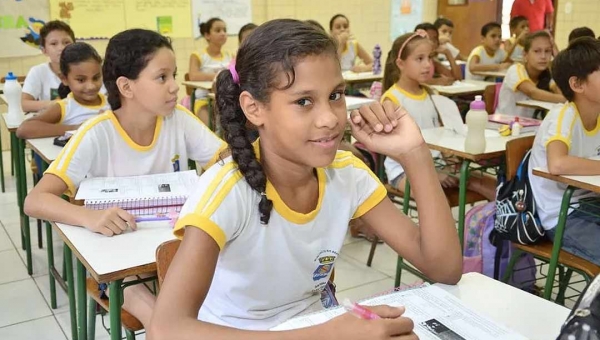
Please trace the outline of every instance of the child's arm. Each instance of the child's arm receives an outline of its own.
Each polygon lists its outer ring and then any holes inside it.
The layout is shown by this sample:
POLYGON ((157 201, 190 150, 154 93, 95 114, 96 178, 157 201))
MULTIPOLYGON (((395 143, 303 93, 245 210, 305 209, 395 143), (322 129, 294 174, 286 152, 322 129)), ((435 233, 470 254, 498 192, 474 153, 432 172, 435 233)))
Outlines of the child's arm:
POLYGON ((553 140, 546 146, 547 156, 547 163, 549 172, 554 175, 600 175, 600 161, 588 159, 570 155, 568 153, 568 148, 566 143, 560 140, 553 140))
POLYGON ((561 94, 554 93, 537 88, 531 81, 524 81, 517 86, 517 90, 522 92, 532 99, 537 100, 549 102, 562 103, 566 101, 565 97, 561 94))
POLYGON ((201 61, 195 53, 190 56, 189 70, 188 74, 191 81, 212 81, 216 78, 216 74, 199 71, 202 65, 201 61))
POLYGON ((387 155, 401 164, 410 182, 419 211, 419 227, 395 207, 388 197, 361 217, 366 223, 371 225, 377 234, 399 254, 417 267, 428 277, 435 281, 451 284, 457 283, 460 279, 462 271, 462 254, 453 218, 446 198, 441 188, 437 173, 434 167, 430 152, 422 137, 419 127, 405 110, 399 110, 388 100, 381 105, 364 106, 358 111, 354 111, 351 116, 351 125, 354 137, 361 142, 370 150, 387 155))
POLYGON ((353 72, 367 72, 372 70, 373 66, 373 59, 369 53, 358 43, 356 43, 357 49, 357 56, 362 60, 363 64, 364 65, 355 65, 352 69, 353 72))
POLYGON ((440 77, 428 79, 425 83, 427 85, 438 85, 445 86, 452 85, 455 81, 453 77, 449 77, 445 75, 442 74, 440 77))
POLYGON ((482 65, 480 62, 480 58, 477 54, 471 58, 468 66, 471 73, 478 72, 486 72, 490 71, 493 72, 502 71, 508 69, 512 63, 506 62, 499 64, 494 64, 482 65))
POLYGON ((24 121, 17 130, 17 136, 22 139, 40 138, 47 137, 62 136, 66 131, 78 129, 78 125, 68 125, 58 124, 61 120, 61 105, 55 102, 54 104, 37 116, 24 121))
POLYGON ((45 174, 38 183, 27 196, 25 200, 24 210, 27 215, 35 218, 64 223, 76 226, 82 226, 95 232, 110 236, 121 233, 129 227, 136 229, 135 217, 122 209, 112 208, 105 210, 93 210, 87 209, 82 206, 72 204, 60 197, 68 188, 67 184, 60 178, 52 174, 45 174))
POLYGON ((214 274, 220 250, 213 238, 203 231, 194 227, 186 227, 183 240, 170 266, 156 303, 150 325, 147 329, 148 340, 176 339, 185 340, 193 340, 201 338, 227 340, 278 340, 349 339, 414 339, 392 336, 409 333, 412 329, 412 324, 408 319, 400 317, 404 310, 382 306, 370 308, 386 320, 361 320, 347 313, 326 323, 316 326, 296 330, 279 332, 261 331, 250 331, 231 328, 197 320, 198 312, 209 290, 214 274))
POLYGON ((35 99, 32 95, 23 92, 22 95, 21 101, 22 107, 24 112, 36 112, 41 111, 51 106, 53 102, 54 101, 47 100, 43 101, 35 100, 35 99))
POLYGON ((446 57, 450 65, 450 69, 441 64, 438 60, 434 59, 434 63, 435 69, 438 74, 441 74, 454 79, 455 80, 462 80, 462 73, 461 69, 457 64, 454 57, 452 55, 451 51, 445 48, 440 50, 439 49, 439 53, 443 53, 446 57))

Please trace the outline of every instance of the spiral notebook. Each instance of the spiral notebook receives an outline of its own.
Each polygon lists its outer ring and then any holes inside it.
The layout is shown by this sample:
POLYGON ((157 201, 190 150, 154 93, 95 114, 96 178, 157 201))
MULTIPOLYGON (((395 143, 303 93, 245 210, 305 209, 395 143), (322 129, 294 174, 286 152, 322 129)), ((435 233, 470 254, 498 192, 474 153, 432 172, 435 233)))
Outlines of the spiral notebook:
POLYGON ((84 201, 84 207, 95 210, 102 210, 114 207, 118 207, 128 211, 134 215, 147 215, 168 213, 174 211, 179 212, 197 183, 198 177, 194 170, 180 172, 126 177, 102 177, 87 179, 81 183, 75 199, 84 201))

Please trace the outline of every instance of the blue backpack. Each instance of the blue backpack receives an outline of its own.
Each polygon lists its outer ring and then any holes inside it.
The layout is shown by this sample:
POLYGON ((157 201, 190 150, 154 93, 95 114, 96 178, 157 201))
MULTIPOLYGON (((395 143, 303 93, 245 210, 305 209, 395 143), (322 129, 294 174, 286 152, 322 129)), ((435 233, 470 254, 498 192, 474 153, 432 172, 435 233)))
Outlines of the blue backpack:
MULTIPOLYGON (((507 266, 512 254, 512 247, 509 241, 502 240, 502 245, 498 248, 490 242, 490 235, 494 229, 496 210, 496 202, 490 202, 485 204, 476 206, 469 210, 465 218, 465 235, 463 257, 463 273, 474 272, 478 272, 495 279, 501 279, 507 266), (497 256, 499 261, 496 264, 497 256)), ((515 265, 512 276, 508 283, 513 286, 528 291, 532 291, 535 280, 536 269, 534 259, 530 254, 524 254, 515 265)))

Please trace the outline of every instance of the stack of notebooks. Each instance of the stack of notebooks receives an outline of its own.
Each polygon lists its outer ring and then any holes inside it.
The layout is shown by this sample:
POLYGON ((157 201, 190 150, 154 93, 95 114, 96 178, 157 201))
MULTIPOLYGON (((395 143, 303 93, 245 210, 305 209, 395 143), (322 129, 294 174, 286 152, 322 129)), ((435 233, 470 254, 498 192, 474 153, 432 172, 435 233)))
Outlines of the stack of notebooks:
POLYGON ((89 209, 96 210, 103 210, 113 207, 121 208, 136 216, 145 215, 165 214, 173 212, 179 212, 192 191, 196 188, 198 177, 194 170, 181 172, 127 177, 102 177, 87 179, 82 182, 76 196, 76 200, 84 200, 84 206, 89 209))

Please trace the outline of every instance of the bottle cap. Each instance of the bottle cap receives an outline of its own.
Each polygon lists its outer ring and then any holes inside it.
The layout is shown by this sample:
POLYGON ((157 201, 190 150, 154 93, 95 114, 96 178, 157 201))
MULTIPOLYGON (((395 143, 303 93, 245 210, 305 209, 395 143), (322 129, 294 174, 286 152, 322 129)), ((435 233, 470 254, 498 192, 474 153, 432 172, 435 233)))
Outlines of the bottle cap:
POLYGON ((12 73, 14 72, 8 72, 7 76, 4 78, 7 80, 17 80, 17 77, 12 73))
POLYGON ((476 97, 475 95, 475 99, 470 105, 470 109, 475 110, 485 110, 485 102, 482 101, 482 97, 481 95, 477 95, 476 97))

